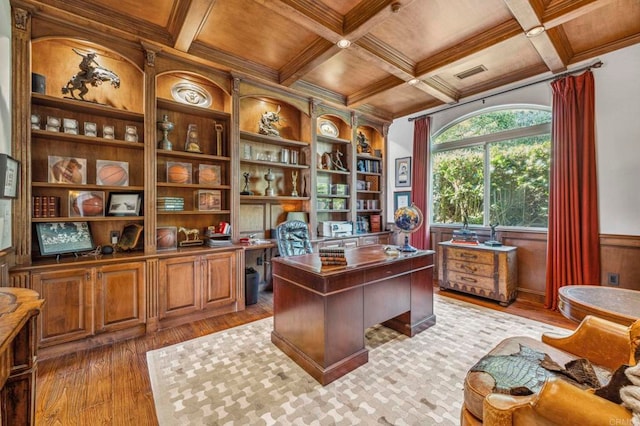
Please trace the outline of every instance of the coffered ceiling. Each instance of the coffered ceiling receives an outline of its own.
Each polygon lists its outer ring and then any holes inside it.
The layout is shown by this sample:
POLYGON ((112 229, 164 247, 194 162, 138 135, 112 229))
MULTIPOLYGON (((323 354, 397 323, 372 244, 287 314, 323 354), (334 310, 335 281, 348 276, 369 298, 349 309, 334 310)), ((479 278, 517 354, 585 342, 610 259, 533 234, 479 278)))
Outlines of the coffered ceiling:
POLYGON ((35 1, 23 0, 47 13, 59 14, 69 20, 130 39, 162 45, 166 51, 196 56, 219 69, 233 71, 294 89, 305 94, 390 119, 448 103, 547 72, 560 73, 576 64, 605 53, 640 42, 640 0, 144 0, 53 0, 35 1), (544 32, 529 38, 524 32, 542 24, 544 32), (342 49, 335 44, 342 39, 350 41, 350 47, 342 49))

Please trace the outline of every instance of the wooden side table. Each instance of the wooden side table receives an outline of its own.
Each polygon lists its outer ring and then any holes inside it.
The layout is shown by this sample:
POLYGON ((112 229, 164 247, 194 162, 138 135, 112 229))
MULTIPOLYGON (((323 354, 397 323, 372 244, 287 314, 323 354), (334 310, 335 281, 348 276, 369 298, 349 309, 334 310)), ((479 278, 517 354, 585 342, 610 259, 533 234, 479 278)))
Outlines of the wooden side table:
POLYGON ((23 425, 35 425, 35 406, 37 363, 37 349, 36 318, 39 313, 44 302, 36 292, 31 289, 0 287, 0 424, 23 425))
POLYGON ((449 242, 441 242, 438 248, 438 271, 439 285, 441 289, 450 289, 480 296, 498 301, 501 305, 505 306, 515 300, 517 293, 517 268, 516 247, 506 246, 487 246, 480 244, 475 245, 469 244, 460 244, 449 242))
POLYGON ((629 325, 640 318, 640 291, 613 287, 609 287, 585 285, 572 285, 559 288, 558 301, 558 308, 564 316, 577 322, 581 322, 586 315, 592 315, 624 325, 629 325))

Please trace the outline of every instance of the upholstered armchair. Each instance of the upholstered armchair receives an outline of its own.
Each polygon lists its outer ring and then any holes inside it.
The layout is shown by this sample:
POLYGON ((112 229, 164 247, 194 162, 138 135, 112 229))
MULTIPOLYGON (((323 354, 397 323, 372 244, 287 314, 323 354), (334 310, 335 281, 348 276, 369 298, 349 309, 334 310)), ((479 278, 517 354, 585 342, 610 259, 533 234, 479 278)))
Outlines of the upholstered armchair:
POLYGON ((276 228, 276 236, 278 248, 280 256, 286 257, 310 253, 312 253, 309 231, 307 223, 300 221, 294 220, 281 223, 276 228))
MULTIPOLYGON (((496 383, 489 373, 478 371, 469 371, 464 384, 464 402, 461 414, 462 425, 580 425, 631 425, 632 412, 623 406, 596 395, 589 389, 580 387, 558 377, 552 377, 545 380, 539 391, 530 395, 519 396, 492 392, 496 383)), ((506 355, 518 352, 518 348, 524 345, 546 354, 559 364, 563 364, 573 359, 584 358, 590 361, 599 376, 608 375, 624 364, 629 364, 632 346, 628 327, 588 315, 571 335, 562 337, 549 334, 542 335, 542 342, 525 337, 517 337, 506 339, 490 352, 489 355, 506 355)))

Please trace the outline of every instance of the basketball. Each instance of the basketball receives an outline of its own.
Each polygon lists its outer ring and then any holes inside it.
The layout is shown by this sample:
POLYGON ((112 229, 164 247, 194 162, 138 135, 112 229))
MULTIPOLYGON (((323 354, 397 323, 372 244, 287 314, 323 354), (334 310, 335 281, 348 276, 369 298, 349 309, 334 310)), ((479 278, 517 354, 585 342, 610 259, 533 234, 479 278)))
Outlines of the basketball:
POLYGON ((188 169, 184 165, 180 164, 174 164, 169 167, 167 175, 169 183, 188 183, 190 180, 190 174, 188 169))
POLYGON ((109 164, 104 166, 98 171, 97 182, 98 185, 125 186, 128 182, 128 174, 126 170, 121 166, 117 164, 109 164))
POLYGON ((79 184, 83 183, 82 165, 74 158, 70 159, 64 159, 57 162, 51 167, 55 182, 79 184))
POLYGON ((204 169, 199 170, 199 183, 202 184, 220 184, 218 173, 212 169, 208 168, 204 169))
POLYGON ((73 203, 73 208, 76 213, 82 216, 101 216, 103 212, 104 205, 103 198, 96 194, 90 193, 91 194, 82 195, 75 199, 73 203))
POLYGON ((175 239, 176 235, 173 229, 165 228, 158 228, 157 231, 157 248, 161 249, 166 248, 173 248, 175 245, 175 239))

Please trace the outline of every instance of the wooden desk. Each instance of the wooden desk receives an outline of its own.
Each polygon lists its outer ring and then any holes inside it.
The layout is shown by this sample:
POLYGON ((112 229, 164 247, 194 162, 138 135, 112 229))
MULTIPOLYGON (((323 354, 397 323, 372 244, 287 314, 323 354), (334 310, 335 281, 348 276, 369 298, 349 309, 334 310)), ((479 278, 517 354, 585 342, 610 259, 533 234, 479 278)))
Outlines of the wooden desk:
POLYGON ((558 297, 558 308, 563 315, 572 320, 579 322, 587 315, 592 315, 624 325, 629 325, 640 318, 640 291, 610 287, 582 285, 560 287, 558 297))
POLYGON ((322 267, 318 254, 313 254, 273 259, 274 305, 274 329, 271 336, 271 341, 324 386, 368 361, 368 351, 365 347, 364 329, 380 323, 408 336, 412 336, 435 324, 436 319, 433 311, 433 251, 424 251, 392 257, 385 254, 382 245, 372 245, 346 250, 348 267, 322 267))
POLYGON ((37 362, 36 349, 36 318, 44 302, 35 291, 29 289, 0 287, 0 387, 0 424, 23 425, 35 425, 35 407, 37 362))

